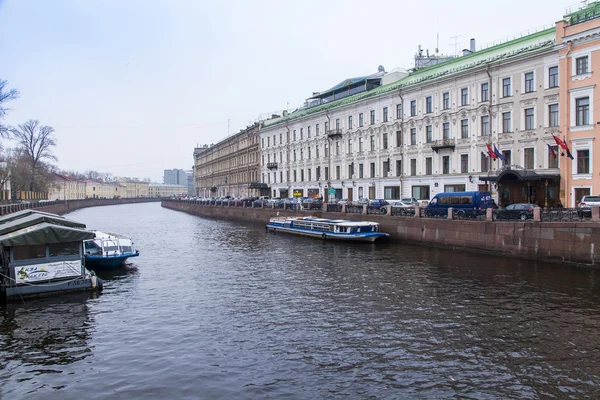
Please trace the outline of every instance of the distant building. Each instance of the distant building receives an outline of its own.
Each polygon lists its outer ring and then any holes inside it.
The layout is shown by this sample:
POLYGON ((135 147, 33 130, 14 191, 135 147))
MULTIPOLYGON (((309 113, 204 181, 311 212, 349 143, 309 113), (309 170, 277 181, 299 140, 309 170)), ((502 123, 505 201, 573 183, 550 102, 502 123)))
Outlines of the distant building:
POLYGON ((195 194, 194 174, 194 170, 189 170, 185 172, 187 180, 186 184, 188 193, 188 195, 194 196, 195 194))
POLYGON ((149 197, 149 183, 135 180, 125 180, 117 182, 123 187, 121 198, 128 198, 149 197))
POLYGON ((86 199, 86 182, 68 176, 55 173, 52 173, 49 187, 48 200, 65 200, 86 199))
POLYGON ((105 182, 93 180, 86 180, 85 183, 86 184, 85 191, 85 198, 89 198, 94 199, 98 198, 103 199, 109 199, 125 197, 126 187, 117 182, 105 182))
POLYGON ((151 183, 149 186, 149 197, 156 198, 165 198, 169 197, 187 195, 188 193, 188 186, 184 185, 163 184, 157 183, 151 183))
POLYGON ((178 185, 182 185, 187 186, 187 176, 186 172, 182 169, 165 169, 164 172, 163 183, 165 184, 178 185))
POLYGON ((258 124, 254 124, 226 138, 216 144, 208 145, 194 150, 196 187, 197 195, 203 197, 225 196, 229 195, 237 197, 249 196, 266 195, 270 193, 266 184, 259 182, 259 157, 260 151, 259 147, 258 124))

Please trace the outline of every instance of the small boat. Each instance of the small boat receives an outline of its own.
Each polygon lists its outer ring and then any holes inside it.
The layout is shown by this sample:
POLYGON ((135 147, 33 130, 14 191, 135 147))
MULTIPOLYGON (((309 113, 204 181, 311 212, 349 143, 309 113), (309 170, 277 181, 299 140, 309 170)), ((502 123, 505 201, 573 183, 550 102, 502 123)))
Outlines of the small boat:
POLYGON ((102 291, 103 282, 83 266, 83 240, 93 238, 93 233, 85 229, 85 225, 58 215, 30 210, 24 210, 0 217, 0 298, 9 301, 22 301, 26 298, 53 295, 60 293, 88 290, 93 291, 102 291))
POLYGON ((114 268, 124 263, 129 258, 139 256, 139 251, 134 248, 131 238, 116 234, 97 231, 92 231, 95 235, 94 239, 84 241, 85 256, 86 266, 90 268, 114 268))
POLYGON ((373 242, 379 238, 390 236, 387 233, 379 232, 379 223, 367 221, 319 218, 309 216, 305 217, 272 217, 266 227, 267 231, 279 231, 320 238, 324 240, 334 239, 337 240, 367 242, 373 242))

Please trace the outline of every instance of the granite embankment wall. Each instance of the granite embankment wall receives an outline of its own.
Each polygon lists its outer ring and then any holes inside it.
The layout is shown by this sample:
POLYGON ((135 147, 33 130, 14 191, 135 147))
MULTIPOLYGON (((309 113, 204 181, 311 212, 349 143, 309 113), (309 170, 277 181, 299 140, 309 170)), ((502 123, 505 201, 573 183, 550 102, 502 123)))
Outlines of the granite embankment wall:
POLYGON ((157 202, 162 199, 150 198, 128 198, 126 199, 91 199, 79 200, 57 201, 42 203, 25 203, 27 202, 11 204, 0 205, 0 215, 3 215, 22 210, 29 209, 34 209, 50 213, 62 215, 82 208, 91 207, 112 205, 157 202))
MULTIPOLYGON (((346 218, 375 221, 381 223, 381 230, 390 234, 391 238, 403 242, 488 253, 500 256, 510 256, 520 258, 553 261, 592 267, 600 267, 600 223, 591 221, 581 222, 550 222, 530 221, 526 222, 453 220, 425 218, 351 214, 346 218)), ((297 216, 299 212, 273 209, 210 206, 173 201, 162 201, 163 207, 205 217, 250 221, 267 223, 272 216, 297 216)), ((341 214, 316 211, 302 213, 327 218, 340 218, 341 214)))

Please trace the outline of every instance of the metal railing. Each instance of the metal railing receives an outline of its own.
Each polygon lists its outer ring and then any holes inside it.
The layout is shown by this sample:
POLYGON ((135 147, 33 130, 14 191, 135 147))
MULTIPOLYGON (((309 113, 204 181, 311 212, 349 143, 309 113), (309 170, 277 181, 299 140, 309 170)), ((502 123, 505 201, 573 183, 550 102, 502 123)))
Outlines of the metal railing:
POLYGON ((541 220, 547 222, 558 222, 563 221, 567 222, 574 221, 582 221, 591 220, 591 211, 582 211, 576 208, 546 208, 541 210, 541 220))
MULTIPOLYGON (((323 206, 320 202, 303 204, 295 203, 250 201, 234 201, 191 199, 164 199, 167 200, 207 206, 278 209, 294 211, 318 211, 323 210, 323 206)), ((592 222, 590 209, 581 210, 577 208, 541 208, 540 213, 540 222, 592 222)), ((495 209, 492 212, 492 221, 514 221, 533 222, 534 212, 527 210, 517 210, 495 209)), ((481 221, 486 220, 486 210, 470 210, 452 209, 452 219, 461 220, 481 221)), ((420 206, 420 218, 448 219, 448 209, 431 210, 420 206)), ((391 207, 391 217, 415 217, 415 208, 391 207)), ((376 215, 383 216, 387 215, 387 207, 367 206, 367 215, 376 215)), ((364 205, 346 205, 345 209, 347 214, 364 214, 364 205)), ((23 204, 18 203, 3 206, 11 209, 9 212, 33 207, 27 203, 23 204)), ((327 212, 341 213, 344 207, 339 204, 327 204, 327 212)), ((52 205, 59 202, 46 202, 42 205, 52 205)), ((40 203, 34 206, 41 207, 40 203)))

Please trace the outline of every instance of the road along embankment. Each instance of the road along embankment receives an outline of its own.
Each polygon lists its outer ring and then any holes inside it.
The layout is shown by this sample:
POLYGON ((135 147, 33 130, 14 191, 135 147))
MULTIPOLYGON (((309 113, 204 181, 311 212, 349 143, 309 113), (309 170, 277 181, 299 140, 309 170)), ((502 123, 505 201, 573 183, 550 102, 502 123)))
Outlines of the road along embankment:
POLYGON ((407 243, 465 250, 526 259, 552 261, 568 264, 595 268, 600 266, 600 223, 591 221, 555 222, 527 221, 454 220, 433 218, 401 217, 381 215, 343 214, 338 212, 308 211, 301 212, 281 209, 215 206, 165 200, 161 203, 163 207, 204 217, 267 223, 272 216, 286 216, 311 215, 318 217, 374 221, 380 223, 381 231, 389 233, 391 238, 407 243))

